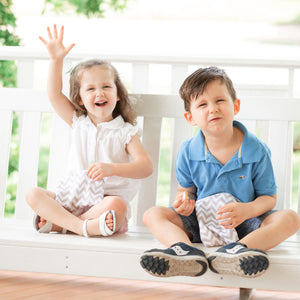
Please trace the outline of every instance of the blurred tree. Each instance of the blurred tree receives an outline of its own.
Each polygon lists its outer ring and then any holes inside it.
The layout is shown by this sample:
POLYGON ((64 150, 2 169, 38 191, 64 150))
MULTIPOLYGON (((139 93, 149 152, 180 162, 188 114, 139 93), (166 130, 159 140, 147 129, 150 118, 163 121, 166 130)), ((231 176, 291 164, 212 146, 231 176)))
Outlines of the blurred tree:
MULTIPOLYGON (((17 170, 18 168, 18 154, 19 150, 18 143, 18 118, 17 113, 14 113, 13 119, 12 130, 12 138, 11 149, 8 173, 9 178, 8 180, 6 200, 7 200, 5 210, 7 214, 13 213, 14 209, 14 201, 16 197, 16 186, 11 179, 17 170)), ((13 2, 12 0, 0 0, 0 46, 16 46, 20 45, 20 38, 16 35, 14 31, 16 27, 16 18, 11 9, 13 2)), ((0 60, 0 87, 16 87, 17 83, 17 69, 14 61, 8 61, 0 60)))
POLYGON ((45 0, 45 7, 44 12, 46 11, 50 4, 52 9, 57 13, 61 12, 72 11, 75 9, 77 15, 83 15, 89 18, 92 17, 96 17, 100 18, 104 17, 105 12, 111 9, 117 11, 121 11, 126 8, 127 4, 130 0, 45 0))
MULTIPOLYGON (((11 9, 13 2, 12 0, 0 0, 0 45, 5 46, 16 46, 20 44, 20 39, 14 32, 16 25, 16 18, 12 12, 11 9)), ((16 87, 16 67, 13 61, 0 61, 0 86, 9 87, 16 87)))

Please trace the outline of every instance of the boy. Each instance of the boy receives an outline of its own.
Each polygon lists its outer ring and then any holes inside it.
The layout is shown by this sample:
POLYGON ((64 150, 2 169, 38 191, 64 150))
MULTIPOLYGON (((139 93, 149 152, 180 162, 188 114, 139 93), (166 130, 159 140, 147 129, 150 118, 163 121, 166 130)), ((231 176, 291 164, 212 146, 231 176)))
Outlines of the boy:
POLYGON ((186 79, 180 89, 180 95, 184 102, 185 111, 184 116, 188 123, 194 126, 198 126, 200 130, 196 136, 184 142, 177 156, 175 167, 178 184, 176 197, 172 208, 160 207, 153 207, 144 213, 144 223, 157 239, 169 249, 153 249, 145 252, 142 256, 140 262, 142 267, 153 276, 199 276, 205 273, 207 266, 215 273, 237 275, 247 277, 255 277, 263 274, 268 267, 269 263, 268 257, 265 251, 277 245, 295 233, 300 227, 300 218, 296 213, 290 210, 274 211, 276 200, 276 186, 268 147, 260 141, 239 122, 233 120, 240 110, 240 101, 236 96, 236 92, 230 79, 224 71, 215 67, 210 67, 197 70, 186 79), (204 198, 219 193, 227 193, 236 197, 239 201, 226 204, 217 210, 217 221, 226 229, 235 229, 240 240, 223 246, 206 258, 204 252, 192 246, 193 242, 201 242, 201 234, 195 210, 195 201, 200 201, 204 198))

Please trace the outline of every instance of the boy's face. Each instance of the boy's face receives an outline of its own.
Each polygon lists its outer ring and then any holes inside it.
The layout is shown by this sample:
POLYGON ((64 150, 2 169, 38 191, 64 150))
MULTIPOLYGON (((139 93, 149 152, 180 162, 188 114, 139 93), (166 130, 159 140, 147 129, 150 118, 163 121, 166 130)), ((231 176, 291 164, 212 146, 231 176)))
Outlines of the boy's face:
POLYGON ((232 99, 225 84, 221 83, 218 79, 208 84, 202 95, 200 95, 196 98, 191 100, 190 108, 190 112, 185 112, 184 115, 187 121, 192 125, 197 126, 202 130, 205 135, 208 134, 214 135, 218 134, 222 134, 225 129, 232 128, 232 125, 234 117, 240 110, 240 99, 232 99))

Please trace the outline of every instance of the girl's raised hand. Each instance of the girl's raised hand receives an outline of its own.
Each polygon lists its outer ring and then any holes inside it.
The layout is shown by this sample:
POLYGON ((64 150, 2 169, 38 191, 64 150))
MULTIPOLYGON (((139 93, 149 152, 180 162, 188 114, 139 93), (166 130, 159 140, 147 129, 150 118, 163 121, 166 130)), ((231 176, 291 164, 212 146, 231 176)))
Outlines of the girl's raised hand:
POLYGON ((53 35, 49 27, 47 27, 48 36, 49 40, 47 41, 43 38, 40 35, 39 38, 43 43, 46 47, 49 53, 51 59, 55 60, 56 59, 63 59, 69 52, 74 46, 76 44, 70 44, 70 45, 66 47, 63 45, 64 27, 63 25, 61 28, 59 33, 58 35, 56 24, 54 24, 53 29, 53 35))

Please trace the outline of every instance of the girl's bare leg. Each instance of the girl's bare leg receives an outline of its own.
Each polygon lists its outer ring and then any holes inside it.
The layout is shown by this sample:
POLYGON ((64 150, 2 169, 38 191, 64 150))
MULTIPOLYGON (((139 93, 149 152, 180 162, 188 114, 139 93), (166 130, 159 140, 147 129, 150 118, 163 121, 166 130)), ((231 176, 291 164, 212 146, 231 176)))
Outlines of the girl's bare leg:
POLYGON ((55 193, 46 190, 38 187, 37 188, 33 188, 28 192, 26 196, 26 200, 29 205, 35 212, 38 215, 44 220, 48 220, 53 224, 57 225, 56 229, 63 228, 80 235, 83 235, 82 228, 83 221, 69 212, 58 203, 55 199, 55 193))
MULTIPOLYGON (((34 188, 29 191, 26 197, 26 201, 30 206, 41 218, 39 225, 40 227, 44 225, 48 219, 53 225, 51 230, 56 231, 60 231, 64 228, 79 235, 83 235, 82 227, 84 219, 91 219, 87 224, 87 231, 89 235, 100 235, 99 226, 99 216, 104 212, 108 210, 115 210, 117 222, 116 231, 118 230, 123 223, 126 216, 127 208, 125 202, 120 197, 112 196, 108 196, 104 197, 103 201, 90 209, 85 213, 78 217, 72 214, 60 205, 55 199, 55 193, 46 190, 38 187, 39 188, 34 188)), ((113 227, 112 215, 108 214, 106 220, 107 225, 111 230, 113 227)))
MULTIPOLYGON (((125 202, 120 197, 116 196, 105 196, 102 201, 98 204, 92 207, 86 212, 80 216, 79 216, 82 220, 89 219, 87 223, 87 231, 89 235, 99 235, 99 221, 98 219, 100 215, 109 210, 114 210, 116 214, 116 231, 118 231, 122 225, 125 220, 127 211, 127 207, 125 202)), ((106 218, 106 224, 111 231, 113 227, 113 218, 112 214, 108 214, 106 218)))

